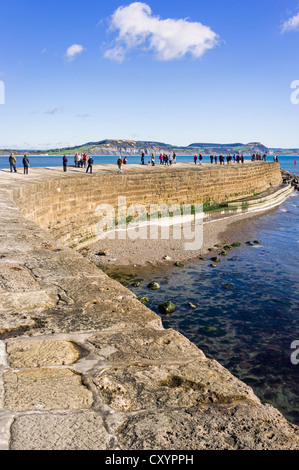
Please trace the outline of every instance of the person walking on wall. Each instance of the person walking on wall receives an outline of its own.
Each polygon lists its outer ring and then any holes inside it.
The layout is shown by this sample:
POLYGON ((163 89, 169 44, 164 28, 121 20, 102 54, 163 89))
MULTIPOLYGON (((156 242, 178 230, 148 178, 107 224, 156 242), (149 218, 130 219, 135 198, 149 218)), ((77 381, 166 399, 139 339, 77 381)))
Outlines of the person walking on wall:
POLYGON ((63 171, 66 172, 67 170, 67 166, 68 160, 66 156, 64 156, 63 159, 63 171))
POLYGON ((83 167, 86 168, 87 162, 87 156, 84 152, 83 159, 83 167))
POLYGON ((88 162, 88 164, 86 172, 87 174, 89 171, 89 169, 91 174, 92 172, 94 161, 92 157, 89 157, 88 162))
POLYGON ((122 173, 122 167, 123 161, 121 157, 119 157, 117 162, 118 168, 118 172, 121 173, 122 173))
POLYGON ((28 174, 28 169, 30 164, 27 155, 24 155, 23 162, 24 170, 24 174, 28 174))
POLYGON ((14 172, 12 171, 17 172, 16 165, 16 158, 12 153, 9 158, 10 167, 10 171, 12 172, 14 172))

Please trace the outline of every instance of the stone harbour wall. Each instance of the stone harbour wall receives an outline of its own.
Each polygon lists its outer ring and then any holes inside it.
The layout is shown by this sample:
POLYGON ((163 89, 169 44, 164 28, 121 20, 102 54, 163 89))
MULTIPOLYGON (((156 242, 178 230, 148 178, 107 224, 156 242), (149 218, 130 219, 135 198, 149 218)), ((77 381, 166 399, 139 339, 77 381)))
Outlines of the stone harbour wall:
POLYGON ((214 202, 223 202, 237 197, 250 195, 264 191, 269 188, 277 186, 282 183, 282 179, 279 164, 258 162, 252 164, 224 166, 217 165, 205 165, 201 167, 189 164, 178 164, 168 168, 158 165, 154 167, 131 165, 124 167, 122 175, 117 174, 116 166, 97 167, 94 175, 86 175, 84 170, 70 171, 66 176, 56 172, 54 178, 50 170, 46 170, 42 180, 37 179, 26 185, 12 189, 11 198, 15 200, 23 215, 38 223, 41 227, 52 232, 55 238, 71 246, 84 242, 95 233, 99 218, 94 215, 99 204, 110 204, 117 209, 119 196, 125 196, 127 200, 127 206, 138 203, 146 206, 148 213, 152 204, 197 204, 209 201, 214 202))
MULTIPOLYGON (((139 302, 134 294, 104 274, 101 270, 57 239, 64 237, 47 229, 50 222, 54 223, 55 219, 52 203, 62 204, 62 192, 65 206, 58 209, 59 219, 64 215, 66 226, 71 227, 71 210, 65 195, 67 190, 74 194, 81 188, 81 196, 85 186, 100 184, 103 177, 99 174, 89 180, 83 175, 61 177, 57 170, 31 169, 27 178, 1 171, 0 178, 0 426, 0 450, 139 450, 262 449, 299 449, 299 428, 291 424, 272 406, 262 404, 252 389, 237 379, 215 360, 207 359, 204 353, 178 332, 163 328, 160 317, 139 302)), ((270 171, 273 185, 277 177, 275 168, 270 171)), ((80 199, 75 197, 77 212, 80 199)), ((128 176, 120 176, 119 181, 125 181, 128 176)), ((113 174, 114 187, 117 176, 113 174)))

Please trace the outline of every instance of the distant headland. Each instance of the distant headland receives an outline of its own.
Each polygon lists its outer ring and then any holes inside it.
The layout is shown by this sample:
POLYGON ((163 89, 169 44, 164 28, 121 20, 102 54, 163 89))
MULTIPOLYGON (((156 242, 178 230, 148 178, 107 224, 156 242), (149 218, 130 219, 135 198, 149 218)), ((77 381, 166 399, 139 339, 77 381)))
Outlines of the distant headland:
POLYGON ((25 154, 43 156, 47 155, 51 156, 58 155, 73 155, 77 152, 84 152, 90 155, 110 156, 123 155, 140 155, 143 150, 146 155, 165 153, 175 153, 181 156, 188 155, 201 154, 205 156, 213 154, 245 154, 243 155, 261 154, 285 156, 299 156, 299 148, 295 149, 269 148, 258 142, 251 142, 247 144, 237 143, 228 144, 206 143, 193 143, 186 147, 182 147, 164 143, 151 141, 117 140, 103 140, 96 142, 91 142, 78 146, 45 150, 23 149, 0 149, 0 155, 6 155, 12 152, 16 155, 25 154))

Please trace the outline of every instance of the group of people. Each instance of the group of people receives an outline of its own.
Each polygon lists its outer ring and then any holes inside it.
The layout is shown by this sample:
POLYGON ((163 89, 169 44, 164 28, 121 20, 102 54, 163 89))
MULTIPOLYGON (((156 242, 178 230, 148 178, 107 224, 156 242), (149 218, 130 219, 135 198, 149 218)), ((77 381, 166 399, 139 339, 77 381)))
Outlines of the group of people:
MULTIPOLYGON (((12 153, 9 158, 10 170, 12 172, 17 172, 16 163, 17 161, 15 155, 12 153)), ((24 170, 24 174, 28 174, 28 171, 30 164, 29 160, 27 155, 25 154, 22 160, 22 162, 24 170)))
MULTIPOLYGON (((234 154, 233 156, 229 155, 225 157, 222 155, 217 156, 211 155, 210 158, 210 163, 224 165, 226 160, 227 164, 233 163, 244 164, 245 160, 244 155, 234 154)), ((89 158, 86 153, 82 154, 76 153, 74 160, 75 168, 82 168, 86 169, 86 173, 92 173, 93 169, 94 159, 90 156, 89 158)), ((165 153, 161 153, 159 157, 160 165, 170 166, 176 163, 177 157, 175 152, 172 156, 165 153)), ((17 172, 16 163, 17 161, 15 155, 12 153, 9 158, 10 168, 10 172, 17 172)), ((118 157, 117 164, 119 173, 122 173, 122 165, 128 163, 128 157, 118 157)), ((24 174, 28 174, 28 170, 30 165, 28 157, 25 153, 22 161, 24 169, 24 174)), ((251 157, 251 161, 267 161, 267 155, 253 154, 251 157)), ((203 160, 203 156, 200 154, 194 156, 194 163, 197 164, 202 165, 203 160)), ((62 160, 63 170, 66 173, 68 164, 68 159, 66 155, 64 155, 62 160)), ((150 165, 155 166, 155 157, 152 153, 151 160, 147 163, 150 165)), ((145 163, 145 153, 143 151, 140 159, 143 166, 145 163)), ((273 161, 278 162, 277 156, 273 156, 273 161)))
POLYGON ((264 155, 258 154, 252 154, 251 157, 251 161, 265 161, 267 160, 267 156, 265 153, 264 155))
MULTIPOLYGON (((82 168, 86 169, 86 173, 90 172, 91 174, 93 169, 94 159, 90 156, 89 158, 86 153, 82 154, 76 153, 74 158, 74 162, 75 168, 82 168)), ((65 173, 67 170, 68 159, 65 154, 63 158, 63 169, 65 173)))
MULTIPOLYGON (((264 155, 258 154, 252 154, 251 157, 251 161, 267 161, 267 154, 262 154, 264 155)), ((273 156, 273 161, 275 162, 279 162, 278 158, 277 156, 273 156)))
MULTIPOLYGON (((225 158, 223 155, 216 156, 212 155, 210 157, 210 162, 211 164, 215 163, 216 164, 219 162, 220 165, 224 165, 226 160, 227 165, 228 164, 232 163, 244 164, 245 160, 245 158, 243 154, 239 155, 240 154, 234 154, 233 156, 228 154, 225 158)), ((252 155, 251 156, 251 161, 267 161, 267 154, 262 155, 260 154, 254 154, 252 155)), ((195 155, 194 158, 194 162, 196 165, 198 160, 201 165, 203 159, 201 155, 195 155)), ((278 160, 277 155, 273 157, 274 162, 278 162, 278 160)))
MULTIPOLYGON (((169 155, 165 153, 161 153, 159 157, 159 159, 160 165, 171 166, 172 164, 176 164, 176 157, 177 159, 176 153, 174 153, 171 155, 169 155)), ((155 166, 156 162, 155 161, 155 157, 153 153, 151 155, 151 160, 147 163, 150 164, 153 166, 155 166)), ((145 165, 145 155, 144 150, 141 155, 141 161, 142 165, 145 165)))
POLYGON ((225 158, 224 155, 215 156, 211 155, 210 157, 210 161, 212 165, 213 163, 218 164, 218 160, 220 165, 224 165, 226 160, 227 165, 228 164, 235 163, 241 164, 240 163, 244 164, 245 160, 245 159, 244 155, 234 154, 233 156, 231 155, 227 155, 225 158))
POLYGON ((176 158, 177 158, 175 153, 172 154, 174 155, 168 155, 164 153, 163 154, 161 153, 159 157, 160 165, 171 166, 172 164, 176 164, 176 158))
POLYGON ((88 159, 86 153, 82 154, 80 153, 76 153, 74 159, 75 168, 86 168, 87 163, 88 159))
MULTIPOLYGON (((225 163, 230 164, 232 163, 243 164, 245 163, 245 158, 243 154, 238 154, 230 155, 225 156, 221 154, 222 155, 210 155, 210 164, 216 164, 225 165, 225 163)), ((173 155, 168 155, 164 153, 160 153, 159 159, 160 165, 164 165, 169 166, 176 163, 177 156, 174 152, 173 155)), ((267 155, 253 154, 251 157, 251 161, 267 161, 267 155)), ((203 161, 203 156, 200 154, 194 156, 194 163, 197 164, 202 165, 203 161)), ((151 159, 148 163, 155 167, 155 157, 152 153, 151 159)), ((142 165, 145 165, 145 153, 142 151, 141 160, 142 165)), ((278 162, 277 156, 273 157, 274 162, 278 162)), ((127 158, 126 156, 122 163, 127 163, 127 158)))

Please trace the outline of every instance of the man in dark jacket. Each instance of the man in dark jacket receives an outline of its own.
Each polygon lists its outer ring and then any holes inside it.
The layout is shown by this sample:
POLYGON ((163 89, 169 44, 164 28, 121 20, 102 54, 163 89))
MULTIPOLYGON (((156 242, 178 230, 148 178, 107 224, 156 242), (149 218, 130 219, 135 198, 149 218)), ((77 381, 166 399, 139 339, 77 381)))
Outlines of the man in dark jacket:
POLYGON ((24 155, 23 162, 24 170, 24 174, 28 174, 29 163, 29 159, 28 159, 27 155, 24 155))
POLYGON ((90 173, 92 173, 92 170, 94 161, 92 157, 91 156, 88 160, 88 164, 86 172, 87 174, 90 168, 90 173))

